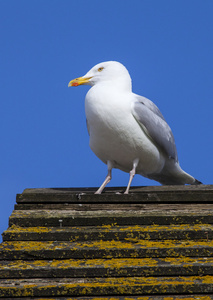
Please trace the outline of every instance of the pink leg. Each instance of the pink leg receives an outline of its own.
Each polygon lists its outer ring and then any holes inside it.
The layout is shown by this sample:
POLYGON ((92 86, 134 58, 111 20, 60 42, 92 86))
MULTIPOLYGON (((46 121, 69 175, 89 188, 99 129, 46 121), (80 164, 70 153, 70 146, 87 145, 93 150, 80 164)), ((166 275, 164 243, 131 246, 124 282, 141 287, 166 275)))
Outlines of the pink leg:
POLYGON ((133 162, 133 168, 130 172, 130 176, 129 180, 128 185, 125 192, 124 193, 124 194, 128 194, 129 192, 129 188, 130 190, 131 183, 135 175, 137 166, 139 161, 139 159, 135 159, 133 162))
POLYGON ((109 183, 112 177, 111 173, 113 166, 111 162, 112 161, 107 161, 108 173, 104 181, 100 187, 95 193, 96 194, 101 194, 106 185, 109 183))

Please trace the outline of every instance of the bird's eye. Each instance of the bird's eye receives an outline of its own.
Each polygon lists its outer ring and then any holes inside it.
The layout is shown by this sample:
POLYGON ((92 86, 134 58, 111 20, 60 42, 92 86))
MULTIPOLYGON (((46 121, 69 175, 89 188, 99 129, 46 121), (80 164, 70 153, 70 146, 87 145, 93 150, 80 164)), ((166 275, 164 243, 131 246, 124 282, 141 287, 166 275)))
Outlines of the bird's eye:
POLYGON ((98 71, 100 72, 105 68, 101 67, 97 69, 99 70, 98 71))

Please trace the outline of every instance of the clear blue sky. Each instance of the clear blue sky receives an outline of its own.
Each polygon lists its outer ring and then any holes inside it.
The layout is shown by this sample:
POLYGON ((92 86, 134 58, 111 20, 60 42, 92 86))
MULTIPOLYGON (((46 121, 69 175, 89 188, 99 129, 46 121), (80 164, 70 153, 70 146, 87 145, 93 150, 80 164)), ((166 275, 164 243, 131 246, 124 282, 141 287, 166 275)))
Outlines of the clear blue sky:
MULTIPOLYGON (((25 188, 99 186, 106 175, 106 167, 91 151, 88 144, 89 138, 87 133, 84 110, 84 98, 89 87, 67 88, 68 83, 71 79, 83 75, 93 66, 101 61, 116 60, 124 64, 130 72, 133 82, 133 91, 150 99, 158 105, 174 133, 180 162, 183 169, 207 185, 213 183, 212 164, 213 142, 212 134, 213 68, 213 0, 201 0, 109 0, 105 1, 95 0, 50 0, 0 0, 0 83, 1 99, 0 138, 1 142, 0 153, 0 187, 1 191, 0 204, 0 234, 7 228, 9 217, 14 207, 16 194, 22 192, 25 188)), ((126 185, 128 181, 128 174, 115 169, 111 185, 126 185)), ((137 175, 132 185, 152 185, 156 183, 137 175)))

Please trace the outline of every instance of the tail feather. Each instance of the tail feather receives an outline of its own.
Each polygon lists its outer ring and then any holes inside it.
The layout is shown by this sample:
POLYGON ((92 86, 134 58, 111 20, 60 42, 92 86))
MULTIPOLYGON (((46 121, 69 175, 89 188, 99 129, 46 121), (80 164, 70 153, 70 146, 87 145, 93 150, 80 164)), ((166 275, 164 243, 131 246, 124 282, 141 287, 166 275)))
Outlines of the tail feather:
POLYGON ((172 162, 168 163, 167 164, 161 172, 157 174, 152 174, 146 177, 153 179, 159 182, 163 185, 186 185, 184 184, 199 185, 203 183, 199 181, 189 174, 184 171, 180 166, 179 163, 175 163, 175 164, 172 162))

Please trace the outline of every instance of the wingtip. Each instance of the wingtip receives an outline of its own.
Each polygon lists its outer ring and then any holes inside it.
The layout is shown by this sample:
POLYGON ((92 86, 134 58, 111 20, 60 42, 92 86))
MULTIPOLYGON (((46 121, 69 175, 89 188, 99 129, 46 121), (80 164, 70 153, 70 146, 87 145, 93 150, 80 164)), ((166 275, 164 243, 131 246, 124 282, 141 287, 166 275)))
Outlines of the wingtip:
POLYGON ((195 178, 195 183, 194 181, 193 185, 199 185, 204 184, 202 182, 196 179, 195 178))

